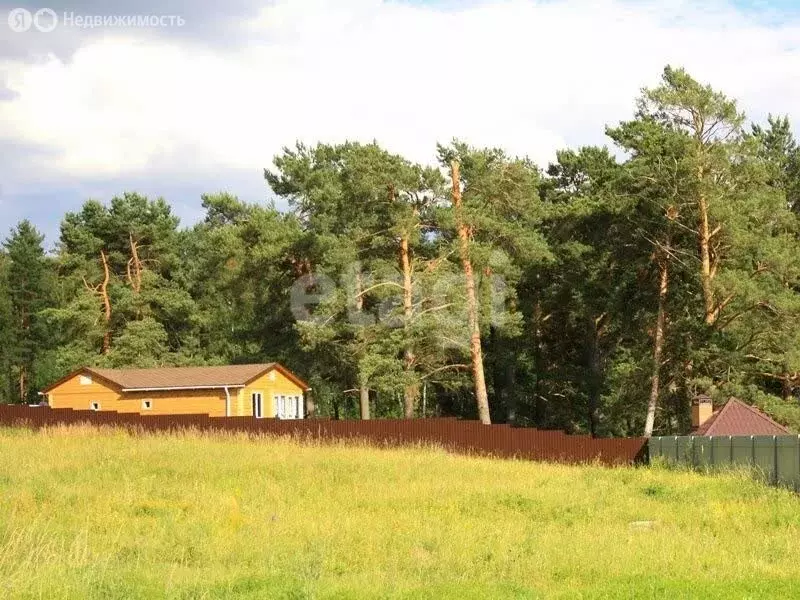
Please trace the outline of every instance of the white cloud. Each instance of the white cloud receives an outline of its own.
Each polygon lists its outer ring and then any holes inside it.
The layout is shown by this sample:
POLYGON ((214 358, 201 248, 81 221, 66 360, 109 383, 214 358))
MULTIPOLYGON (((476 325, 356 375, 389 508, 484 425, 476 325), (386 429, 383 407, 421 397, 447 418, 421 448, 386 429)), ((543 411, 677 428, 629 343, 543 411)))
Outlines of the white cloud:
POLYGON ((15 99, 0 103, 0 138, 48 149, 47 163, 31 165, 29 186, 44 174, 88 181, 97 178, 139 177, 147 173, 180 178, 215 171, 252 169, 256 178, 282 145, 303 141, 376 140, 421 162, 433 160, 435 143, 456 136, 476 144, 497 145, 545 163, 560 146, 603 142, 603 125, 629 117, 640 87, 655 83, 665 63, 685 66, 698 78, 740 99, 746 112, 761 119, 767 112, 786 113, 800 121, 800 22, 755 23, 724 2, 699 8, 689 1, 629 2, 614 0, 495 1, 443 10, 421 5, 362 0, 336 2, 283 0, 269 5, 245 28, 256 42, 238 48, 206 49, 166 35, 146 41, 110 30, 104 38, 93 37, 66 63, 54 57, 39 64, 8 63, 7 85, 15 99))

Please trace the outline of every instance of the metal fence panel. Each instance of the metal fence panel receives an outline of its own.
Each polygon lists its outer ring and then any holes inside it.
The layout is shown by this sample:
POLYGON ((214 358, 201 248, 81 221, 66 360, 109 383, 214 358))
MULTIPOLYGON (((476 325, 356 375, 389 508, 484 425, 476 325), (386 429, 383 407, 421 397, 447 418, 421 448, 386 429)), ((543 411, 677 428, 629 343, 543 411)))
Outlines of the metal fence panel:
POLYGON ((731 460, 732 464, 740 466, 753 465, 753 436, 733 436, 731 439, 732 448, 731 449, 731 460))
POLYGON ((732 436, 710 436, 713 459, 713 467, 716 469, 722 469, 730 466, 732 461, 732 436))
POLYGON ((707 470, 729 468, 727 467, 751 468, 756 476, 767 483, 781 485, 800 491, 800 436, 796 435, 778 436, 663 436, 651 438, 647 444, 651 458, 661 457, 672 463, 679 463, 707 470))
POLYGON ((776 457, 777 477, 779 485, 785 485, 796 490, 800 490, 800 437, 796 436, 778 436, 776 439, 776 457))
POLYGON ((696 436, 694 439, 694 451, 695 463, 698 467, 706 470, 713 467, 715 458, 713 451, 713 438, 709 437, 696 436))
POLYGON ((776 436, 753 436, 753 463, 758 476, 768 483, 777 483, 776 477, 775 464, 776 436))
POLYGON ((455 452, 485 455, 578 463, 598 461, 607 465, 636 463, 645 457, 647 440, 643 438, 605 439, 525 428, 514 428, 507 425, 484 425, 479 422, 449 418, 435 419, 377 419, 369 421, 341 421, 310 419, 298 420, 258 419, 250 417, 210 417, 205 414, 179 415, 159 415, 119 414, 113 411, 96 412, 13 405, 0 405, 0 425, 23 426, 37 428, 84 422, 98 426, 124 427, 134 432, 191 429, 203 431, 240 432, 251 436, 282 435, 320 439, 353 439, 380 446, 435 443, 455 452))
POLYGON ((677 461, 684 464, 695 465, 694 452, 694 436, 679 436, 677 439, 677 461))
POLYGON ((678 440, 677 436, 666 436, 661 439, 662 456, 667 462, 674 463, 678 463, 678 440))
POLYGON ((662 457, 662 436, 657 436, 655 437, 651 437, 648 441, 648 454, 650 459, 658 458, 662 457))

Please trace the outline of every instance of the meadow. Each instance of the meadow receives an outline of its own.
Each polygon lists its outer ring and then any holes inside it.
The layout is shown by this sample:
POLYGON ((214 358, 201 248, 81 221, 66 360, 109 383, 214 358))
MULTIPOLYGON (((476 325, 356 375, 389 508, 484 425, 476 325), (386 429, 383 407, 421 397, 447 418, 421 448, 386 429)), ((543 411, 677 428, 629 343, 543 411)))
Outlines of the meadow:
POLYGON ((32 431, 0 428, 0 598, 127 598, 628 598, 787 598, 800 596, 800 499, 789 491, 765 487, 742 473, 706 475, 657 467, 617 468, 557 465, 452 455, 435 448, 378 449, 361 446, 186 433, 132 436, 124 431, 83 427, 32 431))

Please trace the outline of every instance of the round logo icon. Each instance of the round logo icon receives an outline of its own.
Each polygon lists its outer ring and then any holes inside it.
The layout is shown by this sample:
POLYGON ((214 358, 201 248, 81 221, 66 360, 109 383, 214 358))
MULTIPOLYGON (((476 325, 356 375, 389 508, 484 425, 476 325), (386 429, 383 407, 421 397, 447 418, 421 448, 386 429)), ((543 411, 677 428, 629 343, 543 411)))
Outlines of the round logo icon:
POLYGON ((56 12, 49 8, 44 8, 37 11, 33 16, 33 23, 37 30, 43 33, 48 33, 53 31, 58 25, 58 18, 56 12))
POLYGON ((22 8, 15 8, 8 13, 8 24, 12 31, 19 33, 25 32, 29 30, 33 22, 33 16, 29 10, 22 8))

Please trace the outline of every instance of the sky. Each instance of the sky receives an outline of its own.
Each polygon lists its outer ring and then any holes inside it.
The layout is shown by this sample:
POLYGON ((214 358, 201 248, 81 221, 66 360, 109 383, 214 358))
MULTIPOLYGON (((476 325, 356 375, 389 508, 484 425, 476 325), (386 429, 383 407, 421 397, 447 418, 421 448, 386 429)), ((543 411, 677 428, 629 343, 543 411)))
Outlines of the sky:
POLYGON ((417 0, 97 0, 0 0, 0 240, 20 219, 28 218, 47 235, 48 249, 56 243, 60 218, 90 198, 107 201, 127 190, 167 199, 186 226, 202 218, 200 194, 228 191, 251 203, 271 200, 262 172, 283 147, 297 142, 375 141, 418 162, 433 163, 436 144, 456 137, 476 145, 498 146, 546 165, 560 148, 607 143, 603 127, 631 117, 640 88, 657 84, 664 65, 684 66, 693 76, 735 98, 753 122, 764 121, 768 113, 787 115, 800 124, 800 0, 447 0, 436 2, 417 0), (76 16, 176 16, 161 27, 69 27, 63 22, 66 12, 76 16), (52 31, 12 31, 7 16, 16 8, 52 8, 59 20, 52 31))

